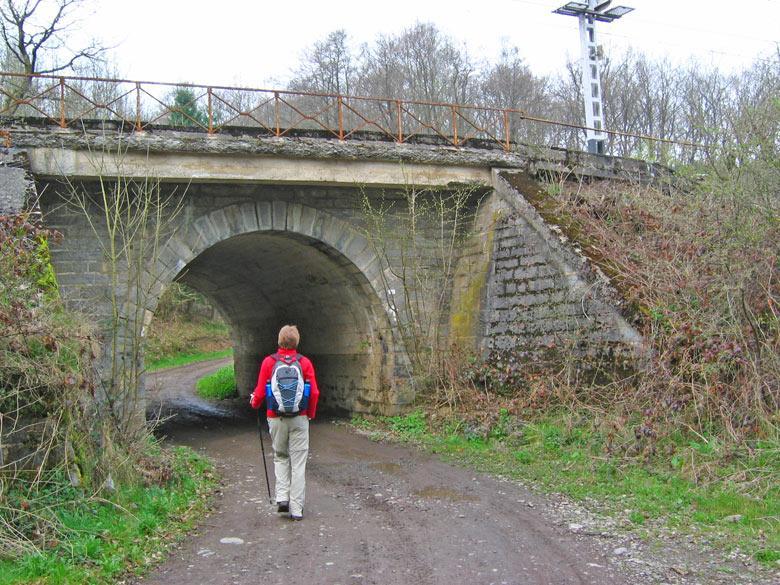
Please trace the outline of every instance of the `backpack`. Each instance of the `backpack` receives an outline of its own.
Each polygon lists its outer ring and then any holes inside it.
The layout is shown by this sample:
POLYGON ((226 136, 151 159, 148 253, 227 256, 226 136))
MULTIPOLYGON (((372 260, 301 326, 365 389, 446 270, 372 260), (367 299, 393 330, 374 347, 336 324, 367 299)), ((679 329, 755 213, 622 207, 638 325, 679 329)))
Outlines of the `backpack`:
POLYGON ((301 356, 297 353, 292 356, 283 356, 277 353, 272 356, 276 361, 269 381, 266 385, 266 396, 267 408, 281 416, 296 416, 307 409, 310 392, 310 384, 304 381, 300 360, 301 356))

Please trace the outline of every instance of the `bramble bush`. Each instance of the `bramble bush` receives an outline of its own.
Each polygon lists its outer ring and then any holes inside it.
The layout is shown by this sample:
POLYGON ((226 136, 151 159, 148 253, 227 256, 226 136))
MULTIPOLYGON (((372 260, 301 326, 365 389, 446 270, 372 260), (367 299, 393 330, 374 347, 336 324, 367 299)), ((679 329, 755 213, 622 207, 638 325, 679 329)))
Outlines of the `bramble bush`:
POLYGON ((633 319, 652 349, 651 361, 634 381, 633 396, 643 401, 646 408, 686 414, 686 422, 700 430, 714 424, 736 437, 766 433, 766 425, 776 423, 780 403, 780 359, 780 323, 777 310, 780 288, 777 276, 780 253, 780 229, 777 222, 777 200, 772 211, 758 207, 750 194, 718 193, 706 185, 692 191, 665 192, 646 186, 627 188, 584 186, 561 194, 559 199, 586 233, 592 251, 606 263, 615 283, 634 308, 633 319))
MULTIPOLYGON (((780 155, 776 138, 780 123, 780 100, 774 99, 748 120, 752 130, 696 166, 677 169, 669 184, 657 185, 559 180, 535 206, 547 221, 556 224, 606 273, 627 303, 624 316, 638 328, 648 345, 647 359, 630 371, 605 372, 602 378, 583 371, 572 353, 558 347, 557 361, 531 360, 521 351, 501 351, 479 359, 453 352, 448 384, 460 390, 439 390, 439 404, 451 407, 453 395, 461 418, 487 435, 497 423, 501 408, 524 419, 561 407, 574 412, 585 412, 606 438, 603 447, 608 453, 650 458, 660 454, 673 459, 678 445, 711 440, 723 445, 723 457, 755 451, 757 445, 777 444, 780 424, 780 227, 780 155)), ((776 473, 775 468, 765 467, 767 474, 776 473)))
POLYGON ((28 213, 0 217, 0 440, 5 448, 0 467, 0 557, 18 557, 69 538, 63 531, 60 512, 75 500, 152 477, 166 478, 159 470, 159 458, 148 458, 149 442, 125 444, 100 399, 101 389, 95 366, 100 350, 94 327, 87 319, 65 309, 58 298, 57 283, 49 259, 48 242, 59 240, 60 234, 46 229, 28 213))

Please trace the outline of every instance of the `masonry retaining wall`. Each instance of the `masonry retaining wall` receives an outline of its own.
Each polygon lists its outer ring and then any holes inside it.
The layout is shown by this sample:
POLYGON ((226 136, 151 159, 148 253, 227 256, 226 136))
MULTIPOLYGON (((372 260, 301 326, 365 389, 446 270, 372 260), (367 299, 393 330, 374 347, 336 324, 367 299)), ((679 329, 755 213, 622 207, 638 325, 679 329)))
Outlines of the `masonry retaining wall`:
MULTIPOLYGON (((540 364, 551 359, 558 361, 572 357, 577 358, 579 367, 587 369, 628 367, 641 357, 644 350, 642 338, 621 314, 621 301, 606 277, 556 227, 546 224, 524 195, 509 183, 514 171, 494 171, 494 184, 497 201, 493 203, 499 215, 494 231, 491 262, 487 276, 482 308, 480 344, 483 353, 511 353, 520 358, 540 364)), ((526 177, 525 184, 532 184, 526 177)))
POLYGON ((0 214, 14 214, 23 211, 35 198, 34 183, 29 173, 29 162, 25 151, 16 149, 2 148, 0 152, 0 214))

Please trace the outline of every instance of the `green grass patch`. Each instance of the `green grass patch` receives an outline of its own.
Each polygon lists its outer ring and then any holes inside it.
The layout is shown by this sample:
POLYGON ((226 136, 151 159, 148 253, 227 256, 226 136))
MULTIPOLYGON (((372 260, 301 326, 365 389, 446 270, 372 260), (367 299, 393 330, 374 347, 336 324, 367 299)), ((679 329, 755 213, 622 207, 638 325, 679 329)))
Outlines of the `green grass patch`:
POLYGON ((146 372, 152 372, 177 367, 193 363, 229 357, 233 355, 233 349, 227 349, 223 350, 207 352, 184 353, 165 357, 158 360, 148 361, 146 364, 146 372))
POLYGON ((424 412, 420 410, 417 410, 404 416, 399 416, 387 417, 384 420, 389 427, 400 439, 409 441, 414 440, 419 440, 425 437, 428 431, 428 427, 424 412))
POLYGON ((195 362, 229 356, 231 348, 229 327, 223 322, 198 319, 186 319, 182 316, 165 320, 153 318, 149 327, 144 349, 146 367, 151 371, 173 367, 195 362))
POLYGON ((169 545, 184 536, 202 516, 208 506, 208 495, 216 484, 211 464, 188 448, 178 447, 172 450, 172 477, 164 485, 147 487, 140 486, 121 488, 107 500, 86 497, 73 488, 57 487, 52 496, 58 503, 57 515, 62 525, 60 541, 53 541, 37 554, 29 554, 15 560, 0 560, 0 585, 27 583, 49 585, 90 583, 94 584, 113 583, 129 573, 140 574, 162 558, 169 545), (66 495, 71 499, 66 503, 61 502, 66 495))
POLYGON ((231 398, 237 396, 237 388, 233 364, 223 367, 210 374, 199 379, 196 384, 197 394, 203 398, 220 400, 231 398))
POLYGON ((658 453, 674 453, 647 458, 612 455, 606 448, 607 438, 585 417, 574 417, 570 414, 550 415, 530 422, 516 420, 503 411, 492 428, 476 430, 456 419, 438 417, 434 420, 418 410, 404 416, 356 419, 356 426, 363 430, 417 444, 452 461, 486 472, 519 479, 547 492, 563 493, 577 500, 596 499, 602 512, 620 517, 626 526, 640 526, 650 532, 655 525, 673 527, 680 531, 691 530, 712 535, 724 534, 722 546, 739 546, 761 562, 774 562, 780 554, 780 441, 757 442, 748 449, 724 453, 725 446, 714 438, 697 437, 691 441, 680 434, 659 445, 658 453))

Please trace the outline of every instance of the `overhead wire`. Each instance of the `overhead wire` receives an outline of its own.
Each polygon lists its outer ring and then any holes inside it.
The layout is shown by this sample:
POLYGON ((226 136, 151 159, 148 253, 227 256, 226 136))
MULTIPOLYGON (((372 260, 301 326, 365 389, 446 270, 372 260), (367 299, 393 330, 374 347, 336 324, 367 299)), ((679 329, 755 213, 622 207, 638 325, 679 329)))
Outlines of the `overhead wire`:
MULTIPOLYGON (((754 61, 768 62, 772 62, 775 60, 755 55, 749 55, 712 49, 703 49, 703 51, 712 55, 717 55, 735 57, 743 59, 750 59, 754 61)), ((634 37, 617 33, 613 33, 604 31, 598 31, 599 36, 623 38, 629 40, 634 40, 634 37)), ((680 43, 664 41, 664 45, 674 47, 686 47, 686 45, 680 43)))

